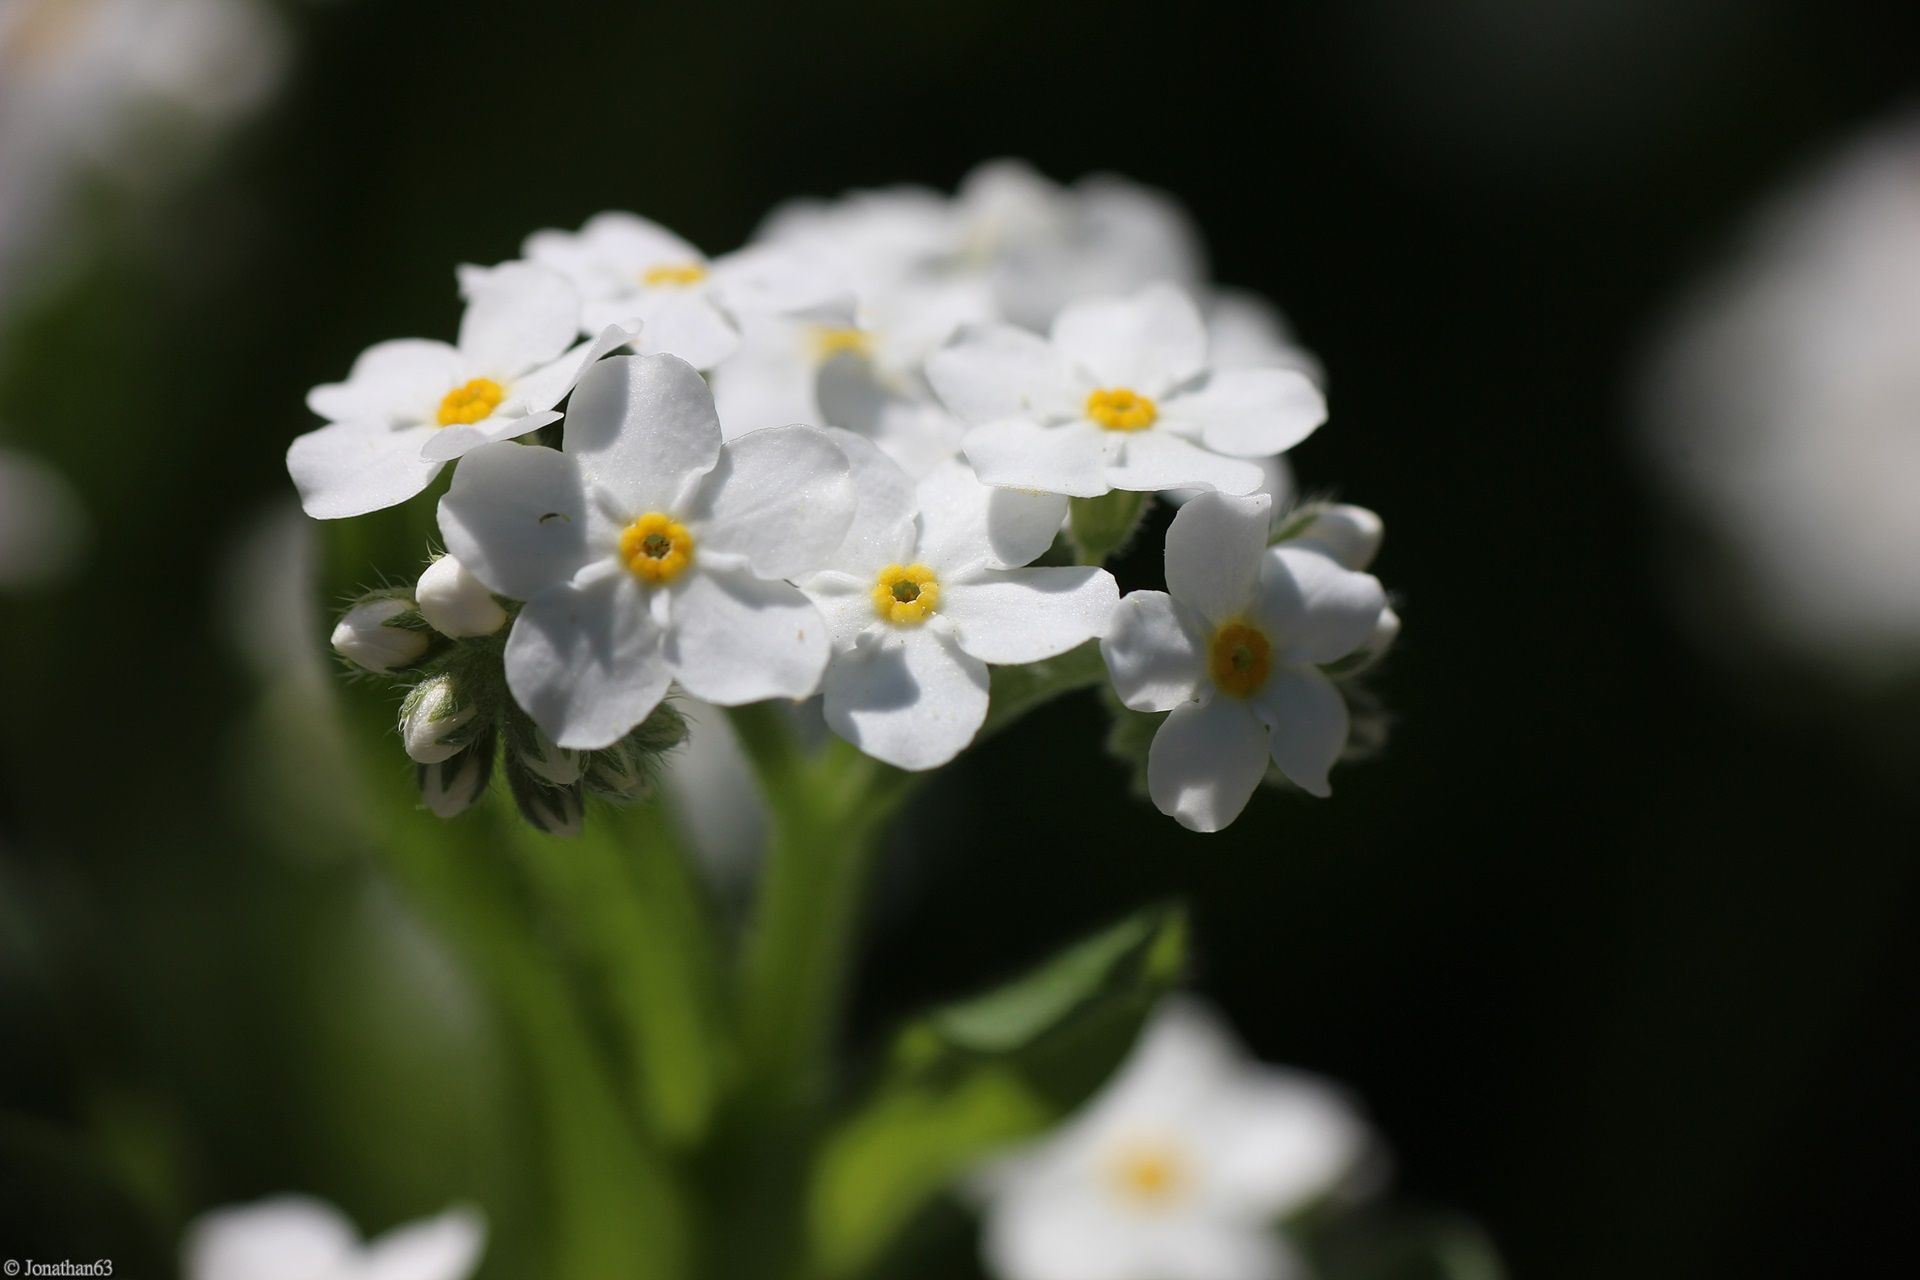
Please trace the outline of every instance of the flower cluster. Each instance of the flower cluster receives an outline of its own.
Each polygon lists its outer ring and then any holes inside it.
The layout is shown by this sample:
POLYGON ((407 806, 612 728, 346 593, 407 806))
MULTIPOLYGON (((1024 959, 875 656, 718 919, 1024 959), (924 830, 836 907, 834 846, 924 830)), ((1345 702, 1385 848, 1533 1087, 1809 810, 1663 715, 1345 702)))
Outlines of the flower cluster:
POLYGON ((1100 652, 1127 712, 1167 715, 1144 761, 1149 793, 1160 809, 1199 831, 1225 826, 1271 770, 1317 796, 1351 736, 1346 680, 1383 651, 1398 624, 1368 566, 1379 521, 1358 508, 1290 504, 1281 457, 1327 418, 1317 370, 1265 303, 1208 286, 1186 218, 1163 197, 1112 178, 1059 187, 1016 163, 985 165, 951 198, 919 189, 868 192, 778 209, 748 246, 717 257, 629 213, 529 237, 521 260, 458 273, 465 311, 455 342, 401 339, 367 349, 343 382, 315 388, 307 403, 326 424, 294 441, 287 463, 310 516, 337 519, 403 503, 442 483, 437 525, 446 550, 411 592, 387 589, 354 604, 335 643, 357 665, 408 679, 402 732, 435 812, 458 812, 485 788, 497 737, 524 744, 509 760, 523 811, 552 831, 578 822, 578 784, 603 765, 642 778, 671 732, 657 721, 671 691, 717 706, 817 697, 828 728, 869 756, 904 770, 935 769, 965 750, 988 722, 999 669, 1100 652), (1167 533, 1166 592, 1121 593, 1108 567, 1148 524, 1154 494, 1185 503, 1167 533))
POLYGON ((181 1272, 187 1280, 467 1280, 477 1267, 485 1242, 485 1224, 477 1212, 463 1208, 451 1209, 437 1217, 399 1227, 366 1244, 352 1224, 332 1206, 305 1196, 289 1195, 206 1213, 192 1223, 182 1247, 181 1272))

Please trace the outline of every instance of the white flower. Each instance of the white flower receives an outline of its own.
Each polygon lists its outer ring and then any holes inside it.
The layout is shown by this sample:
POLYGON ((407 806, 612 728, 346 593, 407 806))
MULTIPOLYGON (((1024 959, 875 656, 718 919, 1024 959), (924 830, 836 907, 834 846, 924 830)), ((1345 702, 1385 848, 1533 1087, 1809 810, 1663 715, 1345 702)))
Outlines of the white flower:
POLYGON ((1303 521, 1287 538, 1287 545, 1300 545, 1320 550, 1346 569, 1361 571, 1368 569, 1377 555, 1384 538, 1384 523, 1378 515, 1369 509, 1350 504, 1327 503, 1314 505, 1294 515, 1303 521))
POLYGON ((1005 324, 967 329, 928 362, 927 374, 945 404, 970 426, 963 450, 983 482, 1088 497, 1119 489, 1150 491, 1191 487, 1243 494, 1253 491, 1264 478, 1255 459, 1279 453, 1305 439, 1326 417, 1325 401, 1311 380, 1293 368, 1209 369, 1206 329, 1192 302, 1172 286, 1153 286, 1129 298, 1079 303, 1061 312, 1048 339, 1005 324))
POLYGON ((308 1197, 286 1196, 206 1213, 189 1226, 182 1248, 183 1280, 468 1280, 476 1268, 484 1245, 485 1227, 477 1212, 457 1208, 434 1218, 404 1226, 364 1244, 351 1223, 332 1207, 308 1197))
POLYGON ((382 675, 409 666, 425 654, 432 639, 420 630, 392 625, 395 619, 415 610, 415 602, 398 596, 386 596, 364 600, 352 606, 341 617, 331 635, 331 643, 336 652, 364 670, 382 675))
POLYGON ((797 583, 827 618, 835 652, 823 686, 825 718, 832 729, 870 755, 904 769, 927 770, 951 760, 971 741, 986 716, 989 697, 987 664, 1027 663, 1056 655, 1103 633, 1119 597, 1112 577, 1096 567, 1020 568, 1049 548, 1065 514, 1064 498, 982 486, 962 463, 948 462, 914 487, 903 471, 858 437, 842 436, 842 446, 853 465, 860 504, 845 541, 822 570, 797 583))
POLYGON ((1355 1169, 1370 1144, 1368 1131, 1342 1093, 1316 1079, 1251 1060, 1213 1013, 1191 1000, 1171 999, 1156 1011, 1128 1062, 1105 1091, 1055 1134, 988 1167, 979 1187, 986 1201, 983 1247, 989 1270, 1001 1280, 1277 1280, 1300 1273, 1296 1259, 1271 1224, 1337 1189, 1355 1169))
POLYGON ((739 342, 738 322, 740 315, 792 311, 826 303, 832 292, 821 275, 805 270, 795 256, 775 248, 752 248, 712 261, 685 240, 653 222, 628 213, 610 212, 591 218, 578 233, 549 230, 534 233, 523 246, 527 258, 564 275, 583 297, 582 326, 590 334, 611 325, 643 324, 637 348, 647 353, 671 353, 704 370, 727 359, 739 342))
POLYGON ((81 503, 68 482, 56 471, 33 457, 0 447, 0 590, 34 587, 59 578, 72 568, 86 540, 86 521, 81 503))
POLYGON ((467 570, 455 556, 443 555, 435 560, 421 575, 415 588, 418 611, 428 624, 443 635, 453 638, 492 635, 506 624, 508 615, 485 586, 467 570))
POLYGON ((1215 368, 1286 367, 1298 369, 1324 388, 1325 374, 1318 358, 1297 343, 1284 317, 1269 301, 1252 292, 1232 289, 1212 290, 1205 310, 1211 360, 1215 368))
POLYGON ((1284 545, 1268 549, 1269 499, 1204 494, 1182 507, 1166 534, 1166 592, 1136 591, 1123 598, 1102 648, 1117 694, 1134 711, 1172 711, 1152 742, 1148 765, 1149 794, 1158 808, 1193 830, 1215 831, 1229 824, 1246 805, 1271 759, 1290 780, 1317 797, 1329 795, 1328 772, 1347 742, 1350 718, 1339 690, 1318 669, 1362 648, 1374 635, 1386 598, 1374 577, 1345 569, 1323 552, 1284 545))
POLYGON ((307 406, 330 424, 296 438, 288 452, 288 467, 309 516, 326 519, 358 515, 400 503, 424 490, 445 464, 483 443, 524 435, 561 417, 553 409, 587 365, 631 336, 611 328, 594 343, 575 346, 580 303, 572 287, 556 273, 523 263, 490 269, 464 268, 459 276, 468 302, 456 344, 418 339, 387 341, 370 348, 357 359, 346 382, 313 388, 307 406))
POLYGON ((826 627, 811 604, 784 579, 816 568, 842 539, 853 511, 854 493, 846 456, 824 431, 799 425, 757 432, 723 444, 711 394, 693 366, 674 356, 615 357, 591 368, 573 393, 563 451, 509 444, 487 446, 466 458, 439 510, 444 543, 481 581, 504 596, 525 601, 506 646, 506 674, 515 699, 560 746, 581 749, 606 747, 644 720, 675 679, 694 696, 723 705, 812 693, 828 660, 826 627))
POLYGON ((469 735, 461 732, 475 719, 477 708, 461 699, 452 678, 444 673, 429 677, 414 687, 403 702, 399 726, 407 756, 418 764, 436 764, 446 761, 465 748, 469 735))

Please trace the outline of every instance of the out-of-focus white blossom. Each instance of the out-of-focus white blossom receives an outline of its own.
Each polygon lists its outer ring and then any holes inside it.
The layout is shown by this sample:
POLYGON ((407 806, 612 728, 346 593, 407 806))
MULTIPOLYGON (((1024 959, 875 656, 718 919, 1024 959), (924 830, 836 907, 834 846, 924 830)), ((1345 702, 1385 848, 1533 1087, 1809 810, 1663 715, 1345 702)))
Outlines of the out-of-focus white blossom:
POLYGON ((403 1226, 364 1244, 354 1226, 332 1206, 308 1197, 286 1196, 209 1212, 191 1223, 183 1242, 181 1268, 185 1280, 468 1280, 477 1267, 485 1242, 485 1225, 476 1212, 457 1208, 434 1218, 403 1226))
POLYGON ((991 1164, 976 1183, 984 1204, 983 1250, 989 1271, 1000 1280, 1285 1280, 1304 1271, 1275 1224, 1338 1189, 1355 1171, 1371 1145, 1369 1132, 1344 1094, 1321 1080, 1261 1063, 1247 1055, 1215 1013, 1190 999, 1174 998, 1158 1008, 1128 1062, 1100 1096, 1048 1138, 991 1164))
POLYGON ((86 520, 78 497, 63 477, 45 463, 10 449, 0 448, 0 590, 31 588, 60 578, 71 569, 85 543, 86 520))
POLYGON ((1729 648, 1751 643, 1755 630, 1728 622, 1739 615, 1764 621, 1785 646, 1838 670, 1867 680, 1920 668, 1920 409, 1920 120, 1910 119, 1856 142, 1764 211, 1734 262, 1699 292, 1665 341, 1649 387, 1647 444, 1662 473, 1685 502, 1700 512, 1738 570, 1735 599, 1700 584, 1724 582, 1725 574, 1690 572, 1685 597, 1714 639, 1729 648))
POLYGON ((438 557, 422 574, 414 588, 420 616, 439 633, 453 638, 492 635, 507 623, 508 615, 485 586, 452 555, 438 557))

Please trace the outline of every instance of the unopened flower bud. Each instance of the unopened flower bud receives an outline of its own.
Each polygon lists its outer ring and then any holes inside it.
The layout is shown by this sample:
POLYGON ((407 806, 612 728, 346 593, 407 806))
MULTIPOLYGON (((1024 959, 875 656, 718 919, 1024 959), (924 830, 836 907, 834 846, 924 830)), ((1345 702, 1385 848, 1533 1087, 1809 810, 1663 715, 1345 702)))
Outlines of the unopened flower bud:
POLYGON ((1326 504, 1300 512, 1301 521, 1290 530, 1287 540, 1310 543, 1348 570, 1365 571, 1378 553, 1384 536, 1384 523, 1377 514, 1366 508, 1345 504, 1326 504))
POLYGON ((496 745, 494 735, 489 733, 446 760, 417 766, 417 779, 422 798, 428 809, 440 818, 453 818, 473 805, 486 791, 493 769, 496 745))
POLYGON ((628 740, 623 740, 610 747, 590 753, 584 779, 585 785, 597 794, 617 803, 629 803, 646 798, 652 793, 652 783, 648 770, 644 768, 640 751, 628 740))
POLYGON ((408 756, 419 764, 435 764, 448 760, 467 746, 473 735, 463 732, 477 716, 477 708, 461 699, 450 674, 442 673, 431 676, 414 687, 402 704, 399 726, 408 756))
POLYGON ((436 559, 421 575, 414 590, 420 614, 437 632, 454 638, 495 634, 507 622, 508 614, 493 597, 492 593, 453 556, 447 555, 436 559))
POLYGON ((524 819, 545 834, 561 837, 577 836, 582 829, 584 810, 583 789, 577 784, 562 787, 549 785, 525 768, 518 757, 509 756, 507 770, 511 792, 524 819))
POLYGON ((586 753, 560 747, 546 734, 525 717, 515 717, 509 736, 510 748, 518 763, 546 785, 556 787, 570 786, 580 781, 586 769, 586 753))
POLYGON ((386 674, 410 666, 424 656, 431 643, 430 635, 418 629, 394 624, 396 620, 415 612, 414 601, 403 596, 389 594, 366 597, 343 613, 331 636, 332 647, 356 666, 373 673, 386 674))

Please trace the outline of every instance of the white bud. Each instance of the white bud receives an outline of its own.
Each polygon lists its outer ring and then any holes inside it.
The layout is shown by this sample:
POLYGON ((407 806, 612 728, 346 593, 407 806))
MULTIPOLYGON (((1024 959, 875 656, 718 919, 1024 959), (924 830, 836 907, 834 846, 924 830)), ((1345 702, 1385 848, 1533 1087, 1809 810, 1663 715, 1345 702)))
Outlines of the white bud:
POLYGON ((485 586, 456 559, 449 555, 435 560, 422 574, 414 590, 421 616, 437 631, 452 638, 491 635, 505 625, 508 615, 485 586))
POLYGON ((419 766, 418 785, 424 802, 430 811, 443 819, 455 817, 470 807, 484 794, 491 776, 495 743, 492 734, 447 760, 419 766))
POLYGON ((413 610, 413 602, 404 598, 389 596, 368 599, 354 605, 342 616, 331 636, 332 647, 356 666, 373 673, 386 674, 417 662, 430 646, 430 637, 422 631, 391 625, 394 619, 413 610))
POLYGON ((520 738, 519 755, 521 763, 532 773, 550 786, 567 787, 581 780, 587 765, 585 753, 558 747, 544 732, 535 728, 532 734, 520 738))
POLYGON ((471 705, 460 705, 451 677, 443 674, 430 677, 411 691, 401 708, 400 729, 408 756, 419 764, 436 764, 451 758, 467 744, 467 736, 458 732, 474 719, 478 709, 471 705))
POLYGON ((1345 504, 1330 504, 1312 509, 1308 523, 1288 540, 1311 543, 1345 568, 1358 572, 1367 569, 1379 551, 1384 535, 1384 523, 1377 514, 1363 507, 1345 504))
POLYGON ((1392 646, 1397 639, 1401 629, 1401 619, 1395 610, 1389 605, 1383 609, 1376 623, 1373 635, 1363 647, 1369 653, 1377 657, 1385 654, 1392 646))
POLYGON ((590 753, 584 781, 590 790, 618 802, 629 802, 646 797, 650 792, 649 778, 641 766, 639 753, 631 743, 623 740, 607 748, 590 753))

